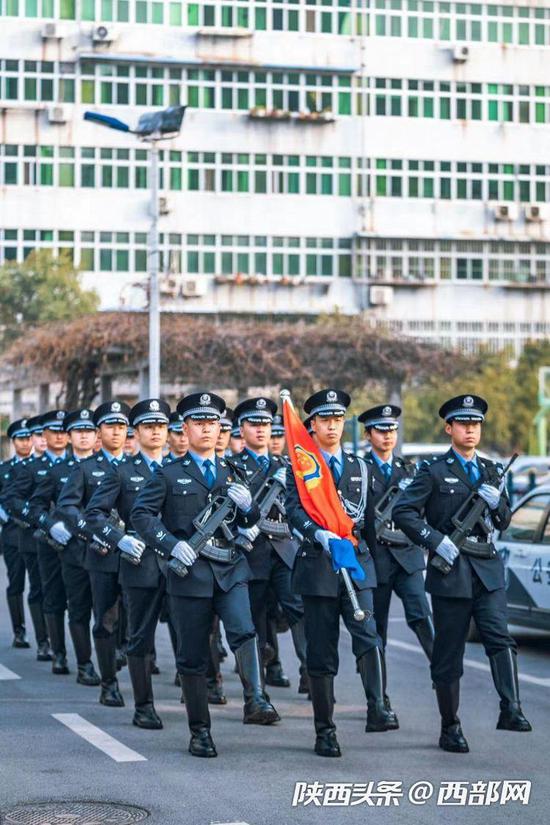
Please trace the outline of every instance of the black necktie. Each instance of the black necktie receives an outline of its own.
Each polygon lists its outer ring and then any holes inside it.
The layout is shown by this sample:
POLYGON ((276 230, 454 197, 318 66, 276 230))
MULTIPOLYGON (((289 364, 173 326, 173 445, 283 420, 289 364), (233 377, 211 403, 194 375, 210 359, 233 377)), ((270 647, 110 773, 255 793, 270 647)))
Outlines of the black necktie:
POLYGON ((215 477, 213 471, 213 462, 207 458, 203 463, 204 471, 204 478, 207 485, 210 490, 215 482, 215 477))
POLYGON ((335 456, 331 456, 329 463, 330 469, 333 477, 336 484, 338 484, 340 477, 340 473, 338 465, 338 461, 335 456))

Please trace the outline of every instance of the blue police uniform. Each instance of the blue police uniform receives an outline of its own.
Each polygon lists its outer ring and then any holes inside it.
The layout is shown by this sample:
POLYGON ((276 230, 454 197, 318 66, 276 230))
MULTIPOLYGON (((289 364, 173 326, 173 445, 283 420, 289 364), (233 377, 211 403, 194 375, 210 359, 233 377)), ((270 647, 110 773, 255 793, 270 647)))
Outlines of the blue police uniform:
MULTIPOLYGON (((267 612, 270 590, 274 593, 290 628, 297 657, 300 663, 300 692, 308 693, 306 673, 306 648, 302 601, 299 595, 293 592, 291 578, 297 551, 297 542, 293 539, 287 524, 288 536, 277 537, 270 530, 270 522, 260 522, 260 532, 253 542, 253 549, 248 557, 251 574, 249 584, 250 604, 255 627, 259 638, 260 648, 263 655, 267 641, 267 612)), ((264 487, 265 482, 279 471, 286 470, 287 462, 281 457, 269 454, 259 455, 246 447, 235 459, 248 478, 253 495, 257 496, 264 487)), ((272 400, 261 397, 247 399, 239 404, 233 412, 240 426, 245 421, 270 424, 278 406, 272 400)), ((286 520, 281 513, 281 508, 274 506, 266 518, 286 524, 286 520)), ((284 510, 284 494, 281 506, 284 510)))
MULTIPOLYGON (((125 705, 118 686, 116 660, 117 633, 120 613, 119 551, 111 553, 99 552, 97 543, 94 539, 94 531, 87 525, 84 513, 87 505, 97 487, 103 483, 110 470, 110 463, 117 459, 102 450, 76 464, 62 489, 58 499, 57 512, 61 518, 67 517, 66 525, 71 532, 71 524, 77 524, 79 530, 88 540, 86 548, 85 565, 90 577, 94 615, 93 636, 101 678, 100 704, 118 707, 125 705)), ((94 412, 93 421, 96 427, 110 423, 128 424, 129 407, 122 402, 112 401, 101 404, 94 412)))
MULTIPOLYGON (((501 698, 501 713, 497 727, 513 730, 530 730, 529 724, 522 714, 519 699, 516 658, 516 645, 507 628, 507 612, 503 561, 490 542, 488 557, 480 559, 461 551, 446 575, 432 563, 443 540, 452 534, 454 529, 453 519, 472 492, 487 484, 497 488, 502 487, 498 469, 491 460, 476 458, 480 477, 476 480, 466 472, 453 449, 442 456, 423 463, 416 476, 394 508, 393 515, 395 523, 414 543, 427 549, 429 560, 426 579, 426 590, 431 594, 435 629, 435 637, 431 668, 432 679, 435 685, 442 722, 440 745, 444 750, 463 752, 468 750, 457 714, 459 702, 459 681, 462 675, 464 650, 471 618, 474 618, 491 665, 495 685, 501 698)), ((483 422, 488 403, 478 396, 467 395, 453 398, 443 404, 438 414, 447 422, 483 422)), ((487 506, 484 518, 497 530, 506 529, 512 513, 503 487, 494 509, 487 506)), ((471 536, 474 541, 485 541, 485 533, 480 526, 473 528, 471 536)))
MULTIPOLYGON (((169 568, 167 574, 167 586, 170 602, 170 612, 177 636, 177 666, 185 696, 185 701, 191 733, 190 752, 197 756, 215 756, 216 752, 210 736, 210 716, 208 710, 206 675, 209 655, 209 638, 214 612, 223 620, 230 646, 235 653, 245 693, 245 722, 268 724, 278 720, 276 712, 266 700, 261 685, 256 636, 250 612, 247 584, 251 572, 245 558, 223 531, 218 530, 213 540, 215 546, 226 555, 228 561, 214 561, 200 556, 187 567, 187 575, 182 577, 169 568)), ((227 491, 239 478, 237 469, 227 460, 212 456, 203 472, 197 461, 189 454, 158 469, 137 497, 131 513, 132 524, 142 539, 168 560, 183 540, 190 539, 196 531, 193 521, 218 496, 227 496, 227 491)), ((224 399, 210 393, 196 393, 188 396, 179 403, 177 409, 185 419, 218 421, 225 407, 224 399)), ((247 528, 255 524, 259 516, 258 508, 253 504, 247 513, 234 506, 229 520, 233 530, 238 526, 247 528)))
MULTIPOLYGON (((352 647, 367 699, 367 731, 389 730, 389 716, 384 706, 383 693, 381 645, 373 616, 373 589, 376 585, 376 573, 370 549, 375 544, 373 499, 369 494, 369 471, 365 461, 341 449, 335 456, 327 456, 335 485, 345 510, 354 518, 359 539, 356 551, 357 560, 366 575, 363 580, 354 582, 359 603, 368 617, 359 622, 354 619, 352 606, 341 578, 333 569, 331 560, 315 537, 321 527, 312 520, 301 505, 293 473, 289 472, 287 485, 286 510, 289 523, 302 537, 293 572, 293 589, 302 596, 304 606, 308 673, 316 733, 315 752, 323 756, 340 756, 333 718, 333 681, 338 669, 338 646, 340 615, 352 637, 352 647)), ((350 401, 349 395, 339 390, 325 389, 311 396, 303 406, 314 427, 316 417, 344 416, 350 401)))
MULTIPOLYGON (((152 675, 154 663, 154 644, 155 632, 166 591, 165 562, 147 544, 139 562, 135 564, 123 556, 120 561, 119 580, 125 596, 128 613, 128 664, 134 695, 135 707, 134 724, 139 727, 159 730, 163 725, 154 708, 153 700, 152 675)), ((131 520, 131 511, 136 499, 162 462, 153 462, 141 452, 134 456, 125 456, 113 467, 91 497, 86 508, 85 517, 90 529, 101 534, 111 553, 117 553, 119 543, 125 535, 136 536, 131 520), (120 527, 108 524, 112 511, 116 511, 122 523, 120 527)), ((159 399, 146 399, 135 404, 130 413, 130 422, 135 428, 142 424, 153 423, 168 424, 170 412, 169 404, 159 399)))

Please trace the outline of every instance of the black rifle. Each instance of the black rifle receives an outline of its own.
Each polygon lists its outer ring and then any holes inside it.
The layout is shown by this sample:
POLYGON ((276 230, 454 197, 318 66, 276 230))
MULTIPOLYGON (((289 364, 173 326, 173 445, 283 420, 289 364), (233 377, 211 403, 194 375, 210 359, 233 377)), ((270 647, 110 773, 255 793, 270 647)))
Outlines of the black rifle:
MULTIPOLYGON (((237 558, 235 547, 249 553, 253 548, 252 543, 242 535, 235 537, 225 520, 232 514, 235 504, 228 495, 219 494, 199 513, 193 521, 195 531, 191 537, 185 540, 190 547, 198 554, 212 561, 229 563, 237 558), (217 546, 211 543, 217 529, 221 529, 227 542, 227 546, 217 546)), ((187 566, 174 557, 169 560, 168 566, 174 573, 183 578, 188 575, 189 571, 187 566)), ((234 465, 230 464, 239 481, 244 482, 234 465)))
POLYGON ((273 476, 268 476, 264 481, 254 497, 260 511, 260 519, 257 525, 262 532, 274 538, 291 538, 291 533, 287 523, 284 507, 280 500, 281 493, 285 491, 286 488, 284 483, 278 480, 273 476), (269 518, 269 514, 274 506, 278 511, 279 515, 284 517, 280 520, 269 518))
MULTIPOLYGON (((470 536, 475 527, 480 529, 485 539, 489 536, 492 528, 488 526, 484 518, 484 514, 488 505, 475 489, 463 503, 451 520, 455 528, 449 537, 461 553, 481 559, 488 559, 496 557, 496 551, 491 541, 479 540, 477 536, 470 536)), ((452 567, 448 562, 436 553, 429 563, 446 576, 451 571, 452 567)), ((497 483, 500 483, 519 455, 515 452, 503 470, 497 483)))
POLYGON ((374 509, 375 515, 375 531, 377 540, 394 547, 405 547, 410 546, 411 542, 402 531, 395 528, 392 523, 392 512, 394 507, 401 496, 403 489, 397 484, 392 484, 386 491, 377 504, 374 509))
MULTIPOLYGON (((88 547, 102 556, 105 556, 112 551, 112 545, 101 535, 93 531, 88 537, 88 547)), ((111 526, 118 530, 125 531, 125 525, 116 511, 114 509, 107 520, 106 524, 111 526)), ((139 560, 137 560, 132 556, 120 551, 121 558, 135 565, 139 564, 139 560)))
POLYGON ((54 539, 53 538, 46 529, 42 527, 38 527, 33 533, 33 538, 38 541, 46 543, 55 550, 60 553, 65 550, 65 546, 54 539))

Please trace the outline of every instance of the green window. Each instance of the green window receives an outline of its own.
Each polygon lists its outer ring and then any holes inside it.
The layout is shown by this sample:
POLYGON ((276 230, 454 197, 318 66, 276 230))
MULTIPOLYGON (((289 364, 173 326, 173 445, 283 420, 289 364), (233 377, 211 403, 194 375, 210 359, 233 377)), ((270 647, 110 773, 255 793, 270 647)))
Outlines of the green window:
POLYGON ((299 194, 300 190, 299 183, 299 173, 293 172, 288 173, 287 179, 288 185, 288 194, 299 194))
POLYGON ((61 19, 67 19, 74 20, 76 15, 75 14, 75 0, 59 0, 59 11, 61 19))
POLYGON ((136 250, 134 254, 135 260, 135 272, 147 272, 147 255, 146 250, 136 250))
POLYGON ((135 172, 135 188, 142 189, 147 189, 147 167, 136 167, 135 172))
POLYGON ((94 252, 93 248, 81 248, 80 253, 80 269, 84 271, 94 271, 94 252))
POLYGON ((129 167, 116 167, 116 188, 129 188, 129 167))
POLYGON ((53 164, 40 163, 40 185, 45 186, 53 186, 53 164))
POLYGON ((255 171, 254 175, 255 187, 255 192, 259 194, 265 194, 267 191, 267 176, 265 171, 255 171))
POLYGON ((187 272, 193 274, 199 273, 199 256, 198 252, 190 249, 187 253, 187 272))
POLYGON ((317 194, 317 177, 315 173, 306 173, 306 194, 317 194))
POLYGON ((116 250, 116 271, 129 272, 129 250, 116 250))
POLYGON ((350 197, 352 193, 351 190, 351 174, 346 174, 340 173, 338 176, 338 194, 341 196, 350 197))
POLYGON ((221 177, 222 181, 221 190, 224 192, 229 192, 233 191, 233 171, 226 169, 222 169, 221 177))
POLYGON ((488 105, 488 116, 490 121, 498 121, 498 101, 494 100, 489 100, 488 105))
POLYGON ((239 170, 237 173, 237 191, 245 193, 249 192, 249 171, 239 170))
POLYGON ((188 191, 199 191, 199 170, 190 168, 188 170, 188 191))
POLYGON ((74 187, 74 164, 62 163, 59 166, 59 185, 62 187, 74 187))
POLYGON ((376 196, 387 196, 387 176, 377 175, 376 178, 376 196))
POLYGON ((181 191, 183 183, 182 173, 182 169, 178 167, 170 167, 170 189, 174 191, 181 191))
POLYGON ((81 186, 84 188, 91 188, 95 187, 95 166, 88 164, 83 164, 81 167, 81 186))
POLYGON ((451 178, 440 178, 440 199, 451 199, 451 178))
POLYGON ((100 249, 100 271, 108 272, 112 270, 112 251, 108 249, 100 249))

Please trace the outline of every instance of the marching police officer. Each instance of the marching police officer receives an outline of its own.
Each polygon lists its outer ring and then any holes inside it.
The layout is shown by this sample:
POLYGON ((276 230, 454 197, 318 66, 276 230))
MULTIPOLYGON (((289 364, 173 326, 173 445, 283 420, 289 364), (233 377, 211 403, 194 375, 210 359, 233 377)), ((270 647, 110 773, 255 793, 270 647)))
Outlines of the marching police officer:
POLYGON ((439 411, 452 445, 444 455, 422 464, 414 480, 407 488, 393 510, 394 522, 413 542, 428 549, 429 557, 425 587, 431 595, 435 628, 431 673, 437 696, 442 725, 439 746, 446 751, 465 752, 469 750, 457 714, 459 703, 459 682, 463 672, 463 656, 471 617, 475 621, 490 662, 494 682, 500 697, 500 713, 497 729, 528 731, 532 729, 520 708, 515 642, 508 632, 506 598, 503 563, 491 540, 491 529, 504 530, 510 522, 511 512, 498 465, 476 454, 488 403, 477 395, 461 395, 444 402, 439 411), (471 527, 470 546, 457 547, 452 539, 454 518, 473 491, 487 503, 483 521, 471 527))
POLYGON ((269 449, 272 455, 282 456, 284 454, 285 446, 285 432, 282 414, 275 414, 272 421, 270 445, 269 449))
POLYGON ((124 402, 110 401, 99 405, 94 412, 93 421, 101 436, 101 450, 75 465, 59 496, 57 507, 60 519, 50 530, 51 536, 61 543, 67 544, 77 530, 89 539, 86 550, 86 566, 90 576, 94 616, 93 636, 101 678, 100 704, 113 707, 123 707, 124 702, 116 676, 116 647, 119 612, 120 585, 118 581, 119 552, 105 553, 92 531, 87 526, 83 513, 95 490, 102 483, 109 472, 111 462, 122 460, 130 409, 124 402))
POLYGON ((168 429, 168 435, 167 440, 169 451, 165 457, 163 463, 167 463, 172 460, 182 457, 187 452, 188 446, 188 441, 187 436, 183 429, 183 417, 176 411, 170 414, 168 429))
MULTIPOLYGON (((253 549, 248 558, 252 575, 249 584, 250 604, 262 655, 267 644, 267 610, 269 589, 274 591, 289 624, 297 657, 300 663, 300 693, 308 693, 306 666, 306 647, 303 616, 303 606, 299 596, 292 592, 291 577, 297 550, 297 545, 279 508, 274 506, 270 514, 246 534, 253 543, 253 549), (286 528, 286 534, 277 535, 276 529, 286 528)), ((269 453, 272 420, 278 406, 270 399, 260 397, 243 400, 235 409, 235 418, 239 425, 245 447, 237 460, 247 476, 254 496, 260 496, 257 503, 261 504, 262 491, 267 492, 266 485, 271 480, 286 486, 286 462, 281 456, 274 456, 269 453)))
MULTIPOLYGON (((432 617, 425 591, 423 573, 425 566, 424 554, 421 548, 414 546, 401 531, 392 529, 390 512, 389 524, 377 526, 377 540, 373 552, 377 581, 377 586, 373 593, 374 613, 377 630, 386 649, 390 601, 394 591, 402 601, 407 623, 416 635, 427 657, 431 660, 434 633, 432 617)), ((371 408, 359 415, 358 420, 363 424, 372 450, 364 457, 371 471, 371 484, 370 489, 375 507, 389 499, 390 505, 393 497, 412 480, 415 470, 414 464, 395 454, 401 408, 395 405, 383 404, 371 408)), ((385 655, 383 655, 385 703, 389 711, 391 706, 386 693, 386 674, 385 655)), ((392 710, 394 727, 398 728, 398 719, 392 710)))
POLYGON ((26 637, 24 608, 23 597, 25 585, 25 566, 23 558, 18 549, 18 533, 17 526, 3 507, 1 503, 2 497, 8 494, 15 466, 30 457, 32 449, 31 434, 28 423, 28 419, 24 418, 11 422, 7 430, 7 436, 11 439, 14 451, 13 456, 7 461, 0 463, 0 523, 2 527, 0 539, 7 571, 8 583, 6 591, 7 600, 14 636, 12 646, 16 648, 30 648, 26 637))
POLYGON ((341 755, 333 719, 333 681, 338 669, 338 644, 340 615, 352 637, 352 647, 367 699, 367 718, 366 731, 385 731, 391 729, 391 719, 385 707, 383 692, 381 641, 378 636, 374 619, 372 590, 376 585, 375 567, 369 548, 375 547, 373 502, 369 490, 369 470, 364 460, 342 449, 341 445, 346 411, 350 403, 350 396, 342 391, 330 388, 312 394, 303 406, 310 419, 314 438, 324 457, 345 510, 355 522, 360 538, 356 551, 357 559, 365 574, 365 578, 355 583, 358 602, 368 618, 360 622, 354 619, 353 609, 341 578, 333 569, 330 557, 329 541, 336 536, 313 521, 301 505, 293 473, 288 471, 286 509, 290 526, 303 537, 293 572, 293 589, 303 598, 307 647, 307 664, 316 733, 315 752, 321 756, 336 757, 341 755))
POLYGON ((139 449, 135 456, 127 456, 114 467, 95 491, 87 505, 85 517, 90 528, 100 533, 112 553, 121 551, 119 578, 126 600, 128 612, 128 643, 127 660, 134 695, 135 709, 133 724, 145 729, 160 729, 164 726, 154 707, 152 680, 155 632, 165 594, 165 578, 160 557, 137 537, 130 518, 132 506, 147 482, 162 465, 162 453, 167 437, 170 407, 164 400, 154 398, 138 402, 131 410, 129 421, 136 432, 139 449), (109 524, 109 518, 113 509, 119 514, 124 526, 119 527, 109 524))
POLYGON ((42 462, 43 453, 46 447, 43 435, 42 416, 35 416, 26 420, 33 444, 33 452, 29 457, 13 465, 9 484, 3 493, 0 502, 11 519, 16 525, 18 548, 29 578, 29 591, 27 599, 37 643, 37 661, 51 661, 52 657, 43 609, 43 593, 38 560, 37 543, 33 535, 33 529, 29 519, 28 500, 41 474, 45 474, 51 461, 46 457, 42 462))
MULTIPOLYGON (((66 654, 65 635, 65 612, 67 608, 67 601, 61 566, 60 555, 47 541, 39 537, 41 533, 35 533, 38 560, 43 596, 43 609, 53 655, 52 672, 58 675, 65 675, 69 673, 66 654)), ((65 463, 68 438, 64 426, 64 420, 67 413, 63 410, 55 409, 43 414, 42 419, 43 434, 46 442, 46 449, 42 457, 31 465, 37 475, 27 502, 28 520, 34 528, 39 527, 38 517, 42 509, 41 504, 36 511, 37 494, 43 482, 47 481, 54 467, 65 463)))
POLYGON ((232 499, 231 523, 246 529, 258 521, 259 513, 249 491, 232 462, 215 456, 215 448, 220 426, 219 422, 226 405, 222 398, 211 392, 189 394, 178 405, 189 440, 189 451, 184 457, 166 464, 156 472, 138 496, 131 514, 132 523, 140 536, 164 557, 178 560, 178 574, 169 565, 167 585, 170 601, 170 612, 177 634, 177 664, 184 693, 191 736, 189 751, 193 756, 212 757, 217 755, 210 733, 210 717, 208 709, 206 675, 209 653, 209 638, 214 613, 220 616, 224 624, 229 644, 236 657, 244 690, 244 724, 271 724, 280 718, 273 707, 266 699, 262 687, 256 635, 250 612, 247 583, 250 573, 246 559, 223 530, 218 530, 209 545, 209 551, 217 560, 197 555, 188 541, 196 531, 192 521, 220 496, 232 499))
POLYGON ((66 414, 63 423, 70 442, 72 455, 54 464, 46 475, 42 476, 31 497, 30 504, 33 519, 41 531, 51 536, 50 540, 58 547, 61 561, 61 571, 66 595, 70 632, 77 662, 77 683, 87 686, 98 686, 101 682, 91 660, 90 622, 92 609, 92 598, 89 574, 85 567, 86 544, 74 536, 64 544, 65 528, 60 529, 56 512, 57 501, 63 487, 76 464, 92 455, 96 434, 92 410, 83 407, 66 414), (58 525, 53 535, 59 534, 62 542, 56 542, 49 530, 58 525))
POLYGON ((229 449, 229 445, 231 438, 231 432, 233 428, 233 421, 234 413, 232 409, 226 408, 220 420, 220 434, 216 446, 216 455, 221 458, 226 456, 227 454, 231 455, 231 451, 229 449))

